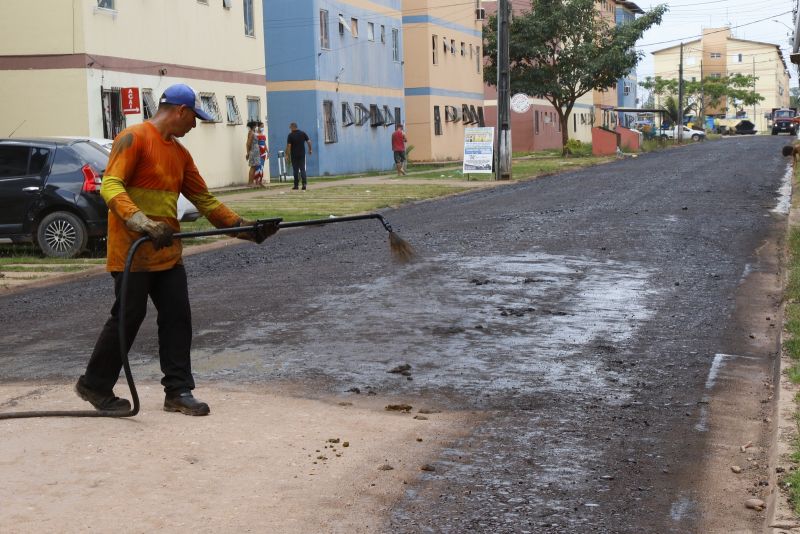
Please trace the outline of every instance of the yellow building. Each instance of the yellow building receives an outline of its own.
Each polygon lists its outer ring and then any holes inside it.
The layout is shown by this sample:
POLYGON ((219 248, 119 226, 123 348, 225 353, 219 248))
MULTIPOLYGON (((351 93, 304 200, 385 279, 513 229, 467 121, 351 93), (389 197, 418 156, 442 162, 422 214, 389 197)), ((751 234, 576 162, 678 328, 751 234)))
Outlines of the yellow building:
POLYGON ((406 113, 406 133, 409 145, 414 147, 409 158, 419 161, 459 160, 463 157, 464 127, 483 125, 483 81, 482 21, 476 19, 476 2, 454 3, 450 0, 403 0, 403 46, 406 113))
MULTIPOLYGON (((704 29, 702 38, 684 44, 684 80, 694 81, 706 78, 717 78, 739 74, 757 76, 754 90, 766 99, 756 105, 737 109, 735 103, 725 101, 717 108, 706 109, 706 116, 736 116, 737 112, 754 122, 758 131, 764 133, 768 132, 771 125, 768 117, 772 109, 778 107, 788 107, 790 99, 789 90, 789 73, 778 44, 738 39, 733 37, 730 28, 710 28, 704 29)), ((680 61, 680 44, 653 52, 655 75, 665 78, 677 79, 680 61)))
POLYGON ((125 127, 139 123, 153 114, 162 91, 172 83, 188 83, 201 94, 204 107, 219 119, 212 122, 202 122, 182 141, 192 153, 200 171, 210 187, 246 182, 245 140, 247 120, 265 119, 264 47, 261 0, 137 0, 30 0, 23 2, 3 2, 0 31, 0 137, 14 133, 14 137, 63 136, 112 137, 125 127), (128 99, 136 93, 127 89, 138 89, 139 99, 128 99))

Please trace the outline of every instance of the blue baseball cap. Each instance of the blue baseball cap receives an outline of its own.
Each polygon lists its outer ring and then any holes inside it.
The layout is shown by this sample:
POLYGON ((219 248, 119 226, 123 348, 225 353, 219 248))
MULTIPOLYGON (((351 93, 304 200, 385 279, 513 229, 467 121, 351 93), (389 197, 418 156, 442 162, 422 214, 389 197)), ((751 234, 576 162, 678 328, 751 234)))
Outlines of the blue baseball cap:
POLYGON ((176 105, 183 105, 193 109, 197 117, 206 121, 211 121, 214 119, 203 110, 201 100, 199 94, 191 87, 185 84, 174 84, 166 89, 160 98, 159 103, 166 103, 176 105))

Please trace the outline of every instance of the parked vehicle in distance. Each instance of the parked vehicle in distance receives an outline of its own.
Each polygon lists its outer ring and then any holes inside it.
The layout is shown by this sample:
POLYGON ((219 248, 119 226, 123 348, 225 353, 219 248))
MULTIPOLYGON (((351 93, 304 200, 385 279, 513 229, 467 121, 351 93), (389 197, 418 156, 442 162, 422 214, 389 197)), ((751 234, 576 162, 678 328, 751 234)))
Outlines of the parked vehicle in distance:
MULTIPOLYGON (((692 129, 685 126, 682 126, 681 140, 686 140, 690 139, 694 141, 705 139, 706 135, 704 131, 692 129)), ((660 130, 660 137, 663 139, 678 139, 678 127, 676 127, 660 130)))
POLYGON ((734 131, 736 135, 753 135, 757 133, 757 130, 755 130, 755 125, 751 121, 747 120, 741 120, 735 127, 734 131))
MULTIPOLYGON (((74 258, 88 248, 89 241, 105 239, 107 232, 108 207, 99 192, 110 153, 112 140, 84 138, 48 138, 0 139, 0 238, 16 243, 35 243, 47 257, 74 258)), ((196 207, 181 194, 178 199, 178 219, 182 222, 194 221, 201 215, 196 207)))
POLYGON ((788 133, 791 135, 796 135, 797 131, 797 123, 794 121, 797 116, 797 108, 772 108, 772 135, 777 135, 784 132, 788 133))
MULTIPOLYGON (((180 194, 178 199, 177 208, 177 219, 181 222, 191 222, 197 220, 200 216, 200 214, 196 207, 182 194, 180 194)), ((93 142, 101 147, 110 155, 114 140, 105 138, 94 138, 69 136, 64 139, 78 139, 87 140, 93 142)))
POLYGON ((70 140, 54 138, 0 139, 0 238, 10 239, 13 243, 34 242, 47 256, 68 258, 76 256, 86 248, 89 239, 103 239, 107 232, 107 207, 99 192, 102 174, 108 161, 107 152, 98 145, 87 140, 70 140))

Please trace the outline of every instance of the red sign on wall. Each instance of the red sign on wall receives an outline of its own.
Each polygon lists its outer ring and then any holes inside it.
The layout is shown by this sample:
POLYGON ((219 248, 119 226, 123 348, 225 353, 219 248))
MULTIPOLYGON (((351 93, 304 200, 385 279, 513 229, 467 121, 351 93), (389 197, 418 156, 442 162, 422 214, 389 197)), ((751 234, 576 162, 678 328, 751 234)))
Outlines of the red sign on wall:
POLYGON ((123 114, 137 114, 141 112, 139 88, 134 87, 130 88, 122 88, 120 91, 120 95, 122 102, 122 110, 123 114))

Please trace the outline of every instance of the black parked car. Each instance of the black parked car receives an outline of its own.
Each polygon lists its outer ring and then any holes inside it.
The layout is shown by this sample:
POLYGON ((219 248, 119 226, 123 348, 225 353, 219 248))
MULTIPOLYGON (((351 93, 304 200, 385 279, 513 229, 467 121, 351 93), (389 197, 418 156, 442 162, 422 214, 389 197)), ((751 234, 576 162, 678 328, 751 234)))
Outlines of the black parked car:
POLYGON ((0 238, 10 238, 14 243, 35 242, 47 256, 69 258, 80 254, 87 246, 90 239, 103 239, 107 232, 107 207, 99 192, 103 174, 108 160, 107 152, 91 141, 41 138, 37 139, 12 139, 0 140, 0 238))
POLYGON ((750 120, 741 120, 735 127, 735 133, 738 135, 754 135, 758 132, 755 130, 755 126, 750 120))

